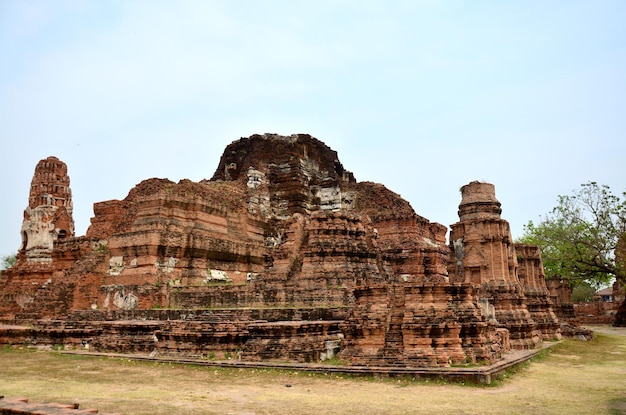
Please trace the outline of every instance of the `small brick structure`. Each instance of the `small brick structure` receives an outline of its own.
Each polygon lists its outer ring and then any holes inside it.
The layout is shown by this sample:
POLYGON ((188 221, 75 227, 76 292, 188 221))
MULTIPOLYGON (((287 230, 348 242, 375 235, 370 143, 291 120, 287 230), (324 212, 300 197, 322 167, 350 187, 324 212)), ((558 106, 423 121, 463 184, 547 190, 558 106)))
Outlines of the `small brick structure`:
POLYGON ((620 303, 597 301, 586 303, 574 303, 573 307, 577 322, 581 324, 598 325, 604 325, 613 323, 615 321, 617 310, 620 303))
POLYGON ((94 414, 105 415, 122 415, 118 413, 108 413, 100 412, 96 409, 79 409, 79 403, 66 404, 52 403, 31 403, 27 398, 20 398, 6 399, 0 395, 0 415, 86 415, 90 415, 94 414))

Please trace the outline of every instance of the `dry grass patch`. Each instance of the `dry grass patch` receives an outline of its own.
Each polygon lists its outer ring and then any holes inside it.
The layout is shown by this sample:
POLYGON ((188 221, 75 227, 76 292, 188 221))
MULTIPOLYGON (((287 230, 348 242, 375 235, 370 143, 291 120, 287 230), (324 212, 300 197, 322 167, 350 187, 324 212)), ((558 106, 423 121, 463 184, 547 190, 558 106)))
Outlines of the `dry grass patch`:
POLYGON ((507 376, 492 387, 473 386, 409 379, 377 379, 253 369, 221 369, 58 354, 54 353, 4 349, 0 351, 0 393, 8 397, 24 396, 39 402, 79 402, 82 407, 97 407, 100 411, 121 412, 128 415, 143 414, 337 414, 530 414, 626 414, 626 336, 601 334, 592 342, 568 340, 544 353, 532 363, 521 368, 516 374, 507 376))

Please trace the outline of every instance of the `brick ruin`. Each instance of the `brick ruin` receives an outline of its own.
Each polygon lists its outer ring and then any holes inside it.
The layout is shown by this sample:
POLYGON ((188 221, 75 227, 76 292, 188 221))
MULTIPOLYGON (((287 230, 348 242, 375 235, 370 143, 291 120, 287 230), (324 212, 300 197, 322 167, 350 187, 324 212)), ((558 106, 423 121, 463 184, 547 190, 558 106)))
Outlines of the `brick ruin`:
POLYGON ((497 361, 507 350, 537 348, 543 340, 560 338, 560 325, 552 307, 555 297, 547 287, 537 247, 513 244, 492 184, 473 182, 463 187, 458 222, 451 226, 450 245, 446 243, 447 228, 417 215, 408 202, 381 184, 357 181, 341 164, 335 151, 310 135, 281 136, 267 133, 240 139, 227 146, 212 179, 198 182, 149 179, 132 188, 125 199, 94 203, 94 215, 85 236, 74 236, 71 195, 66 164, 51 156, 37 165, 22 229, 23 239, 16 265, 0 275, 0 344, 17 343, 56 344, 92 350, 212 357, 235 357, 245 361, 276 360, 311 362, 338 357, 350 365, 416 367, 436 367, 497 361))
POLYGON ((66 164, 55 157, 48 157, 37 164, 31 184, 28 205, 24 212, 24 218, 21 231, 22 237, 22 245, 21 249, 27 257, 29 263, 52 263, 53 246, 55 241, 74 236, 74 224, 72 214, 72 200, 66 164))
POLYGON ((82 415, 91 415, 95 414, 106 415, 122 415, 118 413, 109 413, 99 412, 96 408, 79 409, 79 403, 64 404, 54 403, 40 403, 30 402, 25 398, 5 399, 4 396, 0 396, 0 415, 82 415))

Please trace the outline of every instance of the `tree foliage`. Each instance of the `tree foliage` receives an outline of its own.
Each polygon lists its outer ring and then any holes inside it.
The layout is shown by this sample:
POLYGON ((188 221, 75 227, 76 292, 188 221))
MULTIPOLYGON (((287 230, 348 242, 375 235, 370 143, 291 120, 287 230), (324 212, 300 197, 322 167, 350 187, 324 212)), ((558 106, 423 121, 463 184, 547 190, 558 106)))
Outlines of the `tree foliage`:
POLYGON ((530 221, 524 228, 524 234, 519 242, 540 245, 547 278, 563 277, 578 285, 585 282, 596 287, 607 284, 614 278, 626 283, 626 275, 622 261, 616 261, 615 250, 620 240, 626 238, 626 192, 622 193, 622 198, 614 195, 608 186, 600 185, 595 182, 587 182, 571 195, 558 196, 558 205, 537 224, 530 221))
POLYGON ((6 255, 2 257, 0 265, 0 270, 10 268, 14 266, 16 262, 16 255, 6 255))
POLYGON ((571 299, 572 303, 591 302, 594 300, 594 294, 596 293, 596 289, 591 285, 585 282, 583 282, 576 286, 572 288, 571 299))

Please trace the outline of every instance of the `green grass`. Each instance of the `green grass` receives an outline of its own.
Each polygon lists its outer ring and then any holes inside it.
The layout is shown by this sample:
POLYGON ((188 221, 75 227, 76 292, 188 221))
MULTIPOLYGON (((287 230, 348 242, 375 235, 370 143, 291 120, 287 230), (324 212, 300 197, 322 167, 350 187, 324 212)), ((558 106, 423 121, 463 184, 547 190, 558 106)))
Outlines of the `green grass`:
POLYGON ((540 353, 531 362, 505 374, 493 387, 481 387, 407 377, 393 378, 354 377, 342 375, 260 369, 232 369, 147 362, 34 351, 30 349, 0 348, 0 394, 8 397, 28 397, 33 402, 80 403, 82 408, 89 407, 97 408, 102 412, 120 412, 127 415, 144 414, 295 414, 433 414, 626 414, 626 335, 598 335, 595 341, 566 340, 540 353))

